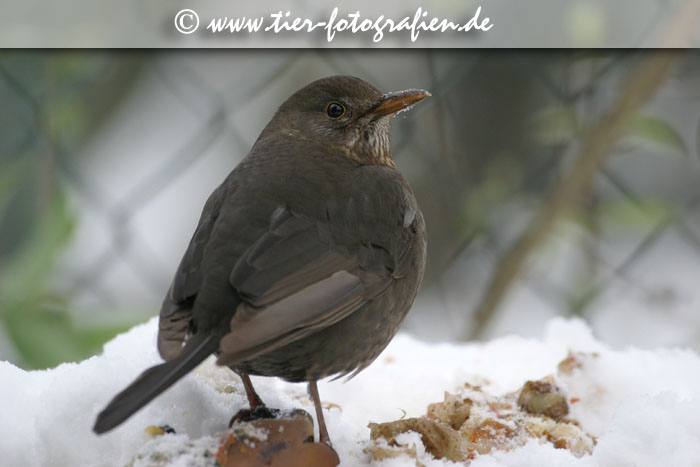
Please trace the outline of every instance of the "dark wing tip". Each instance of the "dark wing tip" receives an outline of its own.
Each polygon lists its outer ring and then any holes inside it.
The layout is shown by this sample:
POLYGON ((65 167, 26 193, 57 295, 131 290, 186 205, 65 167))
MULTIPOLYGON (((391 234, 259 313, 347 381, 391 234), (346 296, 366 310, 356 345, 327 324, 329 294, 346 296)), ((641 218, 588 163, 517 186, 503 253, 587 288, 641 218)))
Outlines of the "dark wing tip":
POLYGON ((133 382, 115 397, 97 417, 93 430, 97 434, 105 433, 119 425, 182 377, 218 349, 219 337, 214 335, 194 335, 188 342, 178 356, 174 359, 147 369, 133 382))
POLYGON ((114 416, 114 412, 109 410, 111 408, 109 406, 99 414, 93 427, 93 431, 97 434, 102 434, 107 432, 111 430, 120 424, 124 420, 117 420, 114 416))

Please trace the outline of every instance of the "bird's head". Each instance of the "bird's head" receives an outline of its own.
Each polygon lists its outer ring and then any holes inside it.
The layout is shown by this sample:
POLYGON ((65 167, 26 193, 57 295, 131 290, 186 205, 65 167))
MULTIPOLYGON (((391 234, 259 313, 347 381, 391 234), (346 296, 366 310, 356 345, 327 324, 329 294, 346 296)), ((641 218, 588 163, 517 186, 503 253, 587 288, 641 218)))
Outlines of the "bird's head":
POLYGON ((364 80, 350 76, 331 76, 313 82, 296 92, 282 104, 263 134, 270 130, 279 131, 292 137, 310 139, 333 149, 359 163, 393 165, 389 135, 391 117, 431 95, 427 91, 414 89, 385 94, 364 80))

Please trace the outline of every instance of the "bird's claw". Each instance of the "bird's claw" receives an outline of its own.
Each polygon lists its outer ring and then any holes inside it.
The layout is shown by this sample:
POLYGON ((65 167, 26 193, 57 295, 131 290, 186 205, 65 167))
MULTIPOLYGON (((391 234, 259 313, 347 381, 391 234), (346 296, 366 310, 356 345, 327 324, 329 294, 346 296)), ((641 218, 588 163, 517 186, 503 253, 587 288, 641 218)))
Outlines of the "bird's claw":
POLYGON ((232 427, 234 423, 241 422, 248 422, 260 419, 278 418, 280 414, 280 409, 269 408, 265 406, 259 406, 253 409, 240 409, 231 419, 228 426, 232 427))

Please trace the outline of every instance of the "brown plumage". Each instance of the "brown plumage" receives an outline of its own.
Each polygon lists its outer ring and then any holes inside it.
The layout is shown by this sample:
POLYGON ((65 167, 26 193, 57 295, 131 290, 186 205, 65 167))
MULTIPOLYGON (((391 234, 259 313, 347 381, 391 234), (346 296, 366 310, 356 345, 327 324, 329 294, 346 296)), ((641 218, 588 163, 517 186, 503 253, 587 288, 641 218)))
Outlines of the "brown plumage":
POLYGON ((307 382, 316 406, 321 440, 329 443, 315 381, 328 376, 354 374, 369 365, 390 342, 412 304, 424 272, 426 239, 423 219, 408 183, 394 166, 389 139, 389 119, 429 95, 426 91, 412 90, 384 95, 369 83, 353 77, 335 76, 312 82, 285 101, 261 134, 248 155, 211 195, 161 308, 157 349, 166 362, 145 371, 135 382, 115 397, 98 417, 94 430, 100 434, 115 427, 216 351, 218 364, 229 366, 242 377, 252 410, 263 406, 247 375, 277 376, 293 382, 307 382))

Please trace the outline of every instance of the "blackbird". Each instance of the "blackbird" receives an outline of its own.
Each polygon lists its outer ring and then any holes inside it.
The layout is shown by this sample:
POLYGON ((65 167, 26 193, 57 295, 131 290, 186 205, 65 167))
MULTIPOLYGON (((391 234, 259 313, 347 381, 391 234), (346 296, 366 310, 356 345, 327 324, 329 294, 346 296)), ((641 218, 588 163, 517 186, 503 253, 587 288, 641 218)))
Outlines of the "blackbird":
POLYGON ((354 375, 369 365, 393 338, 411 306, 421 282, 425 266, 426 240, 424 221, 411 188, 393 163, 389 134, 391 117, 431 95, 420 89, 384 94, 367 82, 352 76, 333 76, 315 81, 288 97, 264 129, 250 151, 209 198, 160 310, 157 350, 166 362, 146 370, 98 415, 93 431, 101 434, 117 426, 212 354, 217 355, 217 364, 229 367, 241 377, 252 412, 265 408, 248 375, 277 376, 291 382, 307 382, 319 423, 319 440, 330 445, 318 395, 317 380, 330 376, 354 375))

